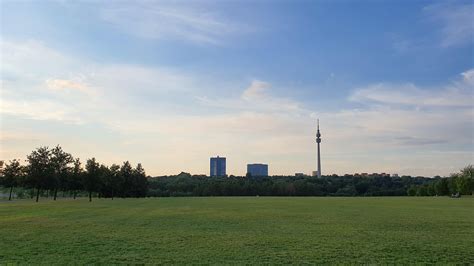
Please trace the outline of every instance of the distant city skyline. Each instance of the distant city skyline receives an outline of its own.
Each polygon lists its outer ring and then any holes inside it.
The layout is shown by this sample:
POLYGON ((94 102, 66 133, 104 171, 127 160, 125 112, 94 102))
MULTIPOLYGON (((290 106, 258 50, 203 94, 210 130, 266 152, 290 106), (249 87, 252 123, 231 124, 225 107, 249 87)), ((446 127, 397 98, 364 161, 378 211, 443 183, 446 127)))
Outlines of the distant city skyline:
POLYGON ((82 160, 94 157, 100 162, 109 165, 129 160, 134 166, 139 161, 151 176, 177 174, 182 171, 197 174, 209 174, 209 157, 219 153, 229 157, 227 174, 245 176, 247 163, 264 162, 270 165, 272 175, 293 175, 297 172, 310 174, 315 170, 315 120, 324 121, 323 174, 368 173, 379 172, 427 176, 448 175, 474 162, 474 27, 472 21, 473 1, 379 1, 199 1, 186 2, 136 1, 132 3, 111 1, 1 1, 0 80, 0 160, 23 159, 36 147, 59 145, 82 160))

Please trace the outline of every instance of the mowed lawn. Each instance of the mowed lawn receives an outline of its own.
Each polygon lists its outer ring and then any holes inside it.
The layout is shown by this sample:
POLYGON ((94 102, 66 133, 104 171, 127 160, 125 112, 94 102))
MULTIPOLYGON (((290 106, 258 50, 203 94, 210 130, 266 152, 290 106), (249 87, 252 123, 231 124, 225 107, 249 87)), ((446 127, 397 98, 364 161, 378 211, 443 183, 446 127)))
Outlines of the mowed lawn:
POLYGON ((32 200, 0 201, 0 263, 56 264, 113 263, 233 264, 269 264, 351 262, 368 263, 474 263, 474 198, 451 199, 446 197, 392 197, 370 198, 290 197, 215 197, 205 198, 100 199, 96 199, 90 204, 86 199, 70 200, 61 199, 57 201, 43 200, 36 204, 32 200))

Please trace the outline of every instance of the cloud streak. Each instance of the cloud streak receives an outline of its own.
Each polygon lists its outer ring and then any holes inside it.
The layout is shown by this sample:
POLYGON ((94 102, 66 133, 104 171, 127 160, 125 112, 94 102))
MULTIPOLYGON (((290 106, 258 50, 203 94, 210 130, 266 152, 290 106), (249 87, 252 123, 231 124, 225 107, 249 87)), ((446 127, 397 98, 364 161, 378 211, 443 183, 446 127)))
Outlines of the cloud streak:
POLYGON ((169 3, 161 2, 140 2, 133 6, 123 6, 119 4, 103 6, 100 17, 105 21, 128 33, 147 39, 176 40, 187 41, 200 44, 210 44, 214 45, 223 43, 225 38, 231 35, 249 31, 249 26, 239 24, 224 19, 217 14, 195 6, 189 4, 185 6, 181 5, 173 5, 169 3))
MULTIPOLYGON (((229 172, 235 174, 244 174, 246 162, 263 161, 270 163, 273 174, 291 174, 302 171, 309 173, 314 170, 315 146, 315 117, 319 117, 322 123, 324 163, 327 171, 339 173, 380 171, 427 175, 453 172, 469 160, 469 152, 473 149, 472 124, 465 121, 473 121, 472 102, 472 70, 465 71, 455 80, 437 88, 424 88, 409 83, 400 85, 384 83, 354 89, 345 109, 327 111, 316 106, 310 108, 301 101, 275 93, 272 82, 257 79, 251 80, 236 93, 224 93, 220 96, 207 97, 206 88, 209 84, 220 87, 219 79, 204 84, 198 73, 185 73, 168 68, 123 64, 103 64, 59 53, 39 41, 2 43, 2 52, 8 50, 2 68, 2 95, 0 113, 5 122, 2 132, 16 132, 21 122, 21 130, 31 132, 39 131, 29 120, 39 120, 45 125, 54 125, 58 129, 39 133, 37 143, 67 143, 74 148, 70 152, 91 156, 95 154, 106 163, 128 159, 143 162, 150 174, 170 174, 185 171, 200 173, 207 172, 208 157, 217 153, 229 157, 229 172), (43 65, 51 55, 61 60, 43 65), (88 136, 79 135, 82 130, 91 130, 88 136), (424 159, 429 157, 436 161, 435 165, 424 159), (73 132, 63 133, 72 126, 73 132), (94 91, 91 97, 86 91, 94 91)), ((24 145, 26 150, 22 153, 10 143, 1 139, 3 156, 14 157, 22 156, 31 149, 31 141, 24 145)))
POLYGON ((349 99, 356 102, 371 102, 383 104, 394 104, 412 106, 441 107, 472 107, 472 103, 474 100, 473 88, 468 88, 469 84, 466 82, 460 82, 458 83, 454 83, 445 88, 435 90, 433 89, 428 90, 420 88, 413 84, 392 84, 382 83, 371 85, 365 88, 358 89, 351 95, 349 99))
POLYGON ((470 3, 462 5, 451 3, 439 3, 427 6, 423 10, 427 15, 429 19, 441 25, 440 32, 442 38, 440 46, 447 47, 457 46, 467 44, 472 44, 474 41, 474 24, 473 20, 474 8, 474 4, 470 3))

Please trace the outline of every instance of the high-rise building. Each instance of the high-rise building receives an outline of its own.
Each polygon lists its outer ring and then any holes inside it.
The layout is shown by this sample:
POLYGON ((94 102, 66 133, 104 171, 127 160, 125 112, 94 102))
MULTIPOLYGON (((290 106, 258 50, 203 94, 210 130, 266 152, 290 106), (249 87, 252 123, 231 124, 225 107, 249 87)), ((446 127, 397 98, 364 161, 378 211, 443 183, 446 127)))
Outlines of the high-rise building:
POLYGON ((210 160, 210 176, 226 176, 226 158, 217 156, 218 157, 211 157, 210 160))
POLYGON ((320 150, 321 136, 319 128, 319 118, 317 121, 317 132, 316 136, 317 148, 317 175, 319 179, 321 176, 321 165, 320 150))
POLYGON ((268 176, 268 166, 267 164, 255 163, 253 164, 247 164, 247 174, 249 174, 252 176, 268 176))

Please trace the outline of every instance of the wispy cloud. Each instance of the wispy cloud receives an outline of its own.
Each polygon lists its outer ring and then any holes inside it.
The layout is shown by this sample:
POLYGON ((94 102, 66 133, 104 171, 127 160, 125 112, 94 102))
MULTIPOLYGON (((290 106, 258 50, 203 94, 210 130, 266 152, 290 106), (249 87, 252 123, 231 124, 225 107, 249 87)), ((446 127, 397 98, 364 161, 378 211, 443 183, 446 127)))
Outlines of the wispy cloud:
POLYGON ((160 98, 167 94, 178 93, 191 90, 195 86, 190 75, 167 68, 150 68, 136 65, 108 64, 103 64, 62 54, 37 41, 20 42, 2 41, 0 44, 3 56, 1 73, 2 77, 2 95, 0 112, 12 115, 19 115, 42 120, 46 119, 62 121, 83 121, 94 122, 109 121, 107 114, 118 114, 117 109, 122 113, 127 114, 127 109, 141 108, 140 101, 150 104, 149 97, 160 98), (93 114, 103 112, 103 117, 93 114))
POLYGON ((248 100, 257 99, 261 99, 265 97, 266 90, 270 88, 271 85, 269 83, 258 80, 253 80, 248 88, 243 92, 242 97, 243 99, 248 100))
POLYGON ((7 99, 2 99, 1 104, 0 113, 2 114, 13 115, 21 117, 26 117, 31 119, 40 120, 50 120, 61 121, 67 123, 82 123, 83 121, 80 116, 80 110, 77 110, 73 107, 66 104, 62 104, 53 100, 44 99, 21 101, 23 100, 7 99))
POLYGON ((463 82, 470 85, 470 86, 474 86, 474 69, 470 69, 462 73, 461 74, 463 78, 463 82))
POLYGON ((428 6, 424 8, 424 11, 428 16, 432 20, 440 25, 440 33, 442 37, 441 42, 441 46, 448 47, 466 44, 470 44, 474 42, 474 5, 472 2, 467 4, 456 4, 456 2, 446 2, 444 3, 439 3, 428 6))
POLYGON ((472 133, 474 126, 466 121, 474 121, 473 105, 474 99, 474 88, 470 75, 472 69, 462 73, 457 79, 437 88, 424 88, 411 84, 388 84, 382 83, 356 89, 349 98, 350 101, 361 103, 363 107, 359 110, 346 111, 339 114, 340 116, 353 119, 354 124, 359 126, 359 131, 365 131, 373 136, 377 136, 386 145, 402 146, 435 145, 446 144, 452 147, 473 147, 472 133))
POLYGON ((227 20, 215 12, 208 11, 202 7, 190 4, 182 5, 154 1, 152 2, 139 2, 132 6, 123 6, 119 4, 108 5, 102 6, 101 18, 105 21, 117 26, 116 27, 129 33, 143 38, 154 39, 167 39, 188 41, 201 44, 222 44, 227 36, 238 33, 247 32, 249 27, 246 25, 227 20))
POLYGON ((211 107, 216 107, 229 110, 233 110, 249 112, 281 113, 288 114, 300 114, 303 112, 307 112, 298 101, 288 98, 274 95, 271 90, 271 83, 259 80, 252 80, 247 88, 243 89, 239 97, 231 97, 211 98, 202 96, 196 98, 200 104, 211 107))
POLYGON ((82 93, 88 94, 90 96, 94 96, 95 92, 93 88, 91 88, 86 84, 85 84, 80 81, 71 80, 63 79, 47 79, 46 81, 46 85, 49 89, 57 91, 61 91, 68 92, 72 90, 73 91, 78 91, 82 93))
POLYGON ((471 107, 474 100, 474 94, 473 81, 474 73, 472 69, 462 73, 463 78, 441 88, 422 89, 411 83, 405 84, 392 84, 382 83, 371 85, 365 88, 360 88, 354 91, 350 98, 351 101, 362 102, 371 102, 383 104, 394 104, 414 106, 443 107, 471 107))
MULTIPOLYGON (((218 97, 207 97, 205 86, 200 86, 200 75, 187 73, 166 68, 124 64, 104 64, 60 53, 41 42, 3 42, 9 52, 2 61, 2 96, 0 104, 0 114, 21 121, 26 119, 41 120, 45 125, 54 124, 59 129, 47 131, 38 143, 49 141, 57 144, 62 139, 86 156, 102 154, 106 163, 123 158, 143 162, 151 174, 169 174, 184 170, 199 174, 207 163, 207 156, 218 153, 230 157, 229 172, 243 175, 245 163, 252 161, 267 161, 275 174, 291 174, 297 171, 310 172, 314 167, 314 136, 315 116, 322 119, 324 162, 326 171, 341 173, 357 171, 382 171, 403 173, 401 169, 409 169, 411 174, 430 174, 456 170, 472 157, 465 151, 473 148, 472 131, 473 114, 472 109, 472 70, 465 71, 455 80, 437 88, 423 88, 414 84, 402 85, 383 83, 356 89, 350 98, 363 107, 349 108, 354 102, 347 102, 347 109, 327 111, 317 106, 309 107, 299 100, 277 93, 285 90, 272 90, 272 81, 251 80, 236 93, 223 93, 218 97), (60 124, 77 126, 78 130, 94 126, 93 137, 83 138, 79 136, 73 141, 69 141, 75 134, 61 134, 60 124), (94 90, 94 98, 81 91, 94 90), (55 56, 59 61, 48 61, 49 56, 55 56)), ((14 150, 11 145, 2 140, 2 152, 14 150)), ((18 128, 14 125, 2 128, 2 132, 13 132, 18 128)), ((213 86, 219 87, 219 81, 214 79, 213 86)), ((31 133, 38 128, 27 128, 31 133)), ((31 149, 30 141, 24 148, 31 149)), ((11 152, 1 156, 13 156, 11 152)))

